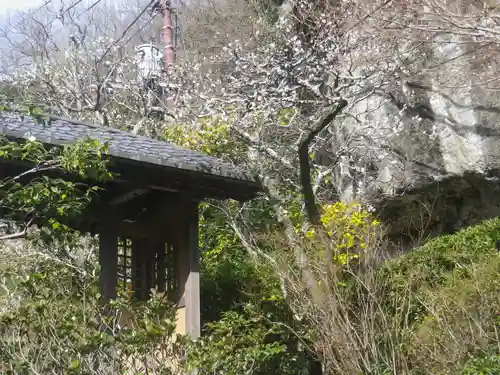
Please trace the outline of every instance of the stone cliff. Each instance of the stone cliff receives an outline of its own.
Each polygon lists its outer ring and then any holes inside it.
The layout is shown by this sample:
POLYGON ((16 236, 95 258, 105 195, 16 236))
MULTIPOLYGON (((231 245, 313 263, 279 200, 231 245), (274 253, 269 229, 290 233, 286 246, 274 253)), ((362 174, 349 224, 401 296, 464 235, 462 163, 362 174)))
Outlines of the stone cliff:
MULTIPOLYGON (((500 106, 497 68, 494 58, 498 48, 494 45, 477 44, 469 38, 451 37, 430 44, 416 69, 406 75, 399 73, 382 88, 368 87, 372 94, 350 106, 349 113, 342 121, 342 126, 332 130, 330 150, 340 150, 340 160, 333 174, 334 185, 339 199, 346 201, 361 199, 371 204, 390 225, 391 231, 405 241, 417 242, 438 234, 453 232, 462 227, 472 225, 483 219, 500 215, 500 106)), ((325 152, 322 162, 332 162, 325 152)))

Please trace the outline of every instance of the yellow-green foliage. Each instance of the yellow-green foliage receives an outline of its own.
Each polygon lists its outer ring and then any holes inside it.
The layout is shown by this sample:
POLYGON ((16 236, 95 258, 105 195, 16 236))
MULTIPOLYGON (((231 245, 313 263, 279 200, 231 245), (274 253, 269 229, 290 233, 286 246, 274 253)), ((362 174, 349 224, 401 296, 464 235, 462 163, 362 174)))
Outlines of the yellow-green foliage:
POLYGON ((324 206, 321 221, 327 230, 328 235, 335 241, 336 250, 342 250, 365 249, 367 239, 374 234, 375 230, 381 223, 373 217, 369 212, 358 204, 353 204, 349 205, 341 202, 335 203, 324 206))
MULTIPOLYGON (((374 238, 380 227, 380 222, 373 217, 370 213, 359 204, 348 204, 339 202, 322 206, 321 222, 331 243, 335 259, 342 264, 346 264, 352 259, 359 257, 359 254, 364 251, 374 238)), ((305 233, 306 239, 312 239, 316 238, 316 231, 312 229, 305 233)))
POLYGON ((449 276, 449 281, 439 289, 433 289, 425 287, 419 292, 418 297, 425 306, 425 318, 414 326, 413 337, 408 345, 409 358, 418 364, 418 368, 429 373, 457 373, 449 370, 455 368, 455 372, 463 367, 468 358, 474 356, 481 356, 491 348, 498 348, 499 340, 498 336, 500 299, 500 264, 498 257, 490 262, 479 264, 473 264, 467 267, 467 278, 449 276), (434 356, 433 360, 422 360, 429 357, 429 348, 433 348, 430 356, 434 356))
POLYGON ((229 123, 218 119, 210 120, 201 119, 198 127, 186 125, 176 125, 168 127, 165 132, 165 139, 187 149, 200 152, 217 157, 224 158, 231 157, 229 158, 240 157, 246 151, 246 147, 231 136, 229 123))
POLYGON ((277 114, 277 119, 280 125, 284 126, 288 126, 289 125, 291 120, 295 117, 296 113, 296 109, 294 108, 282 108, 277 114))

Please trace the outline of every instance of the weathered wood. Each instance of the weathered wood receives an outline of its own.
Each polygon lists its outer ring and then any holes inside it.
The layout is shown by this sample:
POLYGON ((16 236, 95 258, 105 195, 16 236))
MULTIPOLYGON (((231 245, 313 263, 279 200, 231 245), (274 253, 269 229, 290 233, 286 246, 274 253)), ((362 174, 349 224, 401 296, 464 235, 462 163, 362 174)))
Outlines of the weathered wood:
POLYGON ((182 193, 189 191, 192 196, 203 198, 225 199, 230 198, 243 201, 254 198, 260 189, 260 184, 256 182, 250 183, 241 180, 228 178, 222 178, 208 174, 204 174, 202 178, 197 172, 175 168, 161 167, 129 160, 125 161, 117 159, 114 159, 110 169, 117 174, 116 181, 129 182, 133 182, 149 189, 182 193))
POLYGON ((114 129, 87 124, 77 121, 63 119, 52 115, 48 115, 50 119, 45 125, 38 124, 31 116, 25 116, 21 119, 18 114, 10 113, 4 113, 0 122, 0 129, 10 140, 19 141, 26 141, 32 134, 47 147, 58 147, 76 142, 88 137, 108 144, 107 157, 111 162, 110 169, 120 175, 119 179, 131 182, 140 182, 149 187, 172 188, 180 192, 188 190, 198 190, 202 197, 229 198, 245 200, 253 197, 262 189, 256 177, 247 173, 232 165, 202 154, 178 147, 162 141, 135 135, 114 129))
POLYGON ((118 248, 116 227, 111 224, 109 224, 100 228, 99 239, 99 255, 100 273, 99 275, 100 291, 103 303, 107 303, 111 299, 116 298, 117 292, 117 272, 118 248))
MULTIPOLYGON (((52 116, 50 124, 41 126, 28 117, 24 121, 14 117, 9 120, 3 119, 0 129, 13 140, 25 140, 28 133, 32 132, 48 147, 57 147, 88 137, 109 142, 109 170, 117 175, 110 181, 82 181, 79 176, 71 175, 61 170, 43 172, 44 176, 59 178, 103 188, 86 210, 76 217, 57 218, 74 229, 99 234, 100 290, 105 302, 116 297, 118 273, 118 236, 131 237, 133 246, 132 263, 132 283, 139 299, 148 298, 150 288, 157 285, 160 291, 167 289, 169 296, 177 301, 180 332, 195 338, 200 335, 200 301, 198 235, 198 202, 205 198, 232 198, 238 200, 247 200, 256 196, 261 190, 260 184, 255 177, 249 175, 231 165, 219 162, 215 159, 154 140, 136 136, 113 129, 107 129, 77 122, 69 122, 52 116), (165 254, 165 240, 170 246, 171 253, 165 254), (165 266, 169 267, 165 280, 165 266)), ((0 159, 1 177, 16 176, 34 164, 0 159)), ((19 180, 24 185, 38 175, 40 171, 19 180)))
POLYGON ((167 284, 166 277, 166 246, 164 241, 160 240, 156 242, 157 264, 156 270, 157 272, 157 279, 158 291, 162 293, 167 290, 166 282, 167 284))
POLYGON ((150 295, 150 290, 155 287, 161 292, 165 291, 165 287, 166 283, 165 278, 165 249, 164 242, 156 238, 149 239, 137 238, 132 240, 132 260, 133 268, 132 272, 133 276, 133 280, 132 284, 135 297, 140 300, 146 300, 150 295))
POLYGON ((149 297, 151 289, 156 287, 157 278, 155 265, 156 261, 156 242, 150 238, 144 241, 146 260, 146 287, 147 297, 149 297))
POLYGON ((200 296, 199 273, 198 227, 198 202, 189 201, 184 204, 185 217, 182 223, 179 231, 177 251, 178 258, 180 297, 178 306, 183 316, 178 316, 179 320, 178 324, 185 325, 177 331, 185 330, 185 332, 181 332, 189 335, 193 338, 199 337, 201 329, 200 316, 200 296))
POLYGON ((139 300, 145 300, 148 296, 148 283, 147 260, 147 254, 145 250, 145 241, 142 239, 133 238, 132 243, 132 251, 133 261, 134 267, 132 271, 133 277, 133 288, 134 296, 139 300))
POLYGON ((139 287, 140 283, 140 272, 138 272, 139 268, 140 261, 138 261, 140 250, 140 249, 136 241, 132 241, 132 249, 131 253, 132 257, 131 261, 132 289, 133 293, 135 294, 139 287))
POLYGON ((165 239, 169 237, 175 222, 178 222, 183 216, 182 208, 180 204, 179 195, 170 193, 151 192, 137 197, 133 200, 117 206, 111 206, 108 203, 113 194, 108 193, 95 199, 89 207, 79 217, 67 218, 61 218, 61 222, 76 230, 93 234, 99 233, 99 227, 109 222, 115 222, 117 226, 119 235, 123 235, 136 238, 149 238, 156 239, 160 238, 165 239))
MULTIPOLYGON (((152 221, 131 223, 123 221, 117 225, 117 232, 121 235, 125 235, 136 238, 154 238, 166 234, 165 228, 162 228, 157 224, 152 221)), ((89 233, 93 235, 100 233, 100 226, 104 221, 102 218, 91 220, 87 217, 86 220, 59 220, 69 227, 84 233, 89 233)), ((42 226, 46 223, 41 223, 38 225, 42 226)))
POLYGON ((139 196, 147 193, 149 191, 146 189, 133 189, 113 199, 108 203, 112 206, 114 206, 119 205, 134 199, 135 198, 139 196))

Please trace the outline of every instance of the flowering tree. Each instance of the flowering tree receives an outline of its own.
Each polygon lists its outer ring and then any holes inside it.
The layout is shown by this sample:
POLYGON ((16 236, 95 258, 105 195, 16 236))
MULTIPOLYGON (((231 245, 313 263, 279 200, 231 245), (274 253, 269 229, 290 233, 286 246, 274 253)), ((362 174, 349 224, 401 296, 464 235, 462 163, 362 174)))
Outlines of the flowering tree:
POLYGON ((16 101, 24 103, 29 102, 57 115, 96 122, 105 125, 129 126, 131 122, 136 121, 146 116, 145 99, 145 91, 138 79, 134 43, 146 42, 149 34, 142 30, 152 21, 147 3, 127 7, 123 3, 125 15, 116 13, 109 5, 97 2, 57 10, 51 9, 48 5, 31 16, 21 16, 21 22, 14 23, 4 31, 5 38, 11 43, 7 56, 17 68, 4 63, 4 85, 10 88, 10 96, 15 96, 16 101))
MULTIPOLYGON (((308 302, 329 312, 325 306, 335 300, 333 290, 328 301, 324 301, 325 290, 318 286, 317 265, 304 247, 303 236, 313 230, 319 233, 321 243, 333 247, 333 241, 323 222, 329 206, 323 205, 324 201, 363 198, 369 202, 376 197, 414 187, 420 176, 442 175, 441 137, 451 128, 466 133, 471 131, 456 120, 456 112, 436 109, 472 107, 487 112, 485 122, 494 110, 491 106, 494 96, 469 95, 472 89, 487 87, 493 93, 498 76, 489 59, 498 46, 498 10, 494 5, 482 7, 472 1, 469 8, 454 9, 456 2, 440 2, 431 0, 315 1, 256 1, 253 7, 238 3, 245 20, 255 24, 241 37, 233 37, 231 25, 210 28, 197 40, 196 32, 188 32, 187 53, 157 81, 174 99, 173 111, 160 104, 178 127, 152 116, 143 99, 146 91, 136 79, 132 42, 135 32, 145 37, 137 23, 129 27, 136 16, 146 25, 146 3, 125 23, 99 20, 100 4, 94 6, 96 21, 92 25, 77 18, 65 22, 77 31, 55 48, 55 36, 48 30, 32 27, 25 30, 32 47, 22 54, 30 63, 29 67, 13 73, 9 89, 57 114, 150 134, 165 135, 186 146, 209 152, 215 147, 203 143, 217 133, 225 136, 216 138, 217 147, 245 143, 246 147, 230 147, 241 152, 238 158, 260 174, 267 188, 268 198, 285 230, 287 246, 293 249, 290 263, 301 272, 291 275, 279 271, 285 295, 291 279, 295 282, 297 294, 312 296, 308 302), (186 127, 203 130, 202 137, 195 137, 186 127), (296 212, 289 212, 298 195, 301 202, 296 212), (294 214, 304 220, 296 226, 294 214), (207 48, 208 41, 213 42, 214 48, 207 48)), ((240 206, 226 205, 232 226, 250 253, 260 255, 278 268, 279 261, 259 248, 249 232, 240 206)), ((198 20, 209 18, 211 25, 237 18, 237 12, 220 14, 228 4, 213 1, 208 8, 196 8, 198 20)), ((341 254, 328 258, 321 271, 329 271, 341 254)), ((26 18, 27 24, 37 25, 37 21, 26 18)), ((337 352, 327 360, 338 361, 337 352)))

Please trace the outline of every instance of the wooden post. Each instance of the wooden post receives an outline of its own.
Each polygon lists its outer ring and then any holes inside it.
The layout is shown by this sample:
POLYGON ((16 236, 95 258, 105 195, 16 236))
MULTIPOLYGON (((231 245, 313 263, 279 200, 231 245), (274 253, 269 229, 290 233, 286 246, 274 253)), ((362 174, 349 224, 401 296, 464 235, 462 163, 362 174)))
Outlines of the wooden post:
POLYGON ((148 291, 147 282, 148 278, 147 265, 147 255, 143 239, 135 239, 136 247, 137 260, 136 264, 137 270, 138 275, 136 297, 137 299, 143 301, 148 298, 148 291))
POLYGON ((156 262, 157 262, 156 267, 156 278, 158 290, 161 294, 166 291, 166 258, 165 254, 166 250, 166 245, 164 241, 159 240, 156 246, 156 255, 157 253, 156 262))
POLYGON ((111 299, 116 298, 117 292, 117 270, 118 250, 117 235, 116 230, 111 226, 105 225, 100 228, 99 239, 99 256, 100 272, 99 276, 100 292, 103 303, 107 303, 111 299))
POLYGON ((159 292, 165 291, 165 243, 155 238, 150 239, 141 238, 133 240, 132 257, 133 290, 136 298, 140 300, 145 300, 149 298, 151 289, 157 287, 159 292))
POLYGON ((193 339, 200 337, 200 297, 199 274, 198 228, 198 202, 185 202, 183 213, 182 228, 179 232, 179 239, 177 248, 179 276, 179 292, 180 300, 178 305, 177 324, 177 333, 190 335, 193 339))
POLYGON ((133 262, 132 260, 133 267, 132 271, 133 277, 133 290, 135 298, 142 301, 148 299, 149 295, 151 272, 149 268, 150 266, 148 240, 141 238, 134 238, 132 242, 132 254, 133 262))

